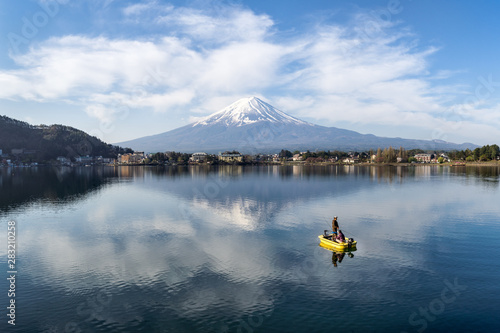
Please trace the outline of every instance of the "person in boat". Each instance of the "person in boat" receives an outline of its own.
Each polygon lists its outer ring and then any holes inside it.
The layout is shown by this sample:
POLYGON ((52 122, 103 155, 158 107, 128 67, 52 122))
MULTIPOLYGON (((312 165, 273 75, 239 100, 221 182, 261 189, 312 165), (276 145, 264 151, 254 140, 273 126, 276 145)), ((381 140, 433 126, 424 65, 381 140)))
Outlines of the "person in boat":
POLYGON ((339 228, 338 222, 337 220, 337 216, 334 216, 334 219, 332 221, 332 228, 333 234, 337 234, 337 232, 339 228))
POLYGON ((341 230, 339 228, 337 236, 335 239, 336 241, 340 243, 344 243, 345 241, 345 237, 341 230))

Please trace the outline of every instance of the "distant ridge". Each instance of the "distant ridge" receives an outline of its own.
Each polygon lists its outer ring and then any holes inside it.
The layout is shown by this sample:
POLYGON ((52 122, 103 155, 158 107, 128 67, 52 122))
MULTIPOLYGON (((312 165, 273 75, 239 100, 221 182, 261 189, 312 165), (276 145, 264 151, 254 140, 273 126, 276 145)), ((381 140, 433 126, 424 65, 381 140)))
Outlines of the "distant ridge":
POLYGON ((418 148, 428 150, 463 150, 467 148, 473 149, 479 146, 468 143, 458 144, 437 140, 419 140, 396 138, 388 138, 332 127, 326 127, 309 123, 288 115, 256 97, 250 97, 241 99, 221 110, 197 122, 166 132, 119 143, 119 145, 146 152, 179 151, 190 153, 200 151, 212 153, 228 150, 237 150, 243 153, 257 153, 276 152, 282 149, 297 150, 359 150, 357 151, 389 147, 403 147, 407 149, 418 148))

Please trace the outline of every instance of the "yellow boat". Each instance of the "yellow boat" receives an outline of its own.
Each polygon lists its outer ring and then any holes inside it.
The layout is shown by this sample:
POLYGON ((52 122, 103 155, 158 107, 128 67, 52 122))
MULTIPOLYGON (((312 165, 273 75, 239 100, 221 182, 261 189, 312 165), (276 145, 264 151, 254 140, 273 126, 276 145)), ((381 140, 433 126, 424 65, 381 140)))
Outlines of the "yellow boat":
POLYGON ((335 254, 339 254, 346 253, 350 254, 352 252, 356 252, 357 250, 357 248, 356 247, 349 249, 343 250, 339 250, 332 247, 328 245, 326 245, 322 242, 321 242, 317 245, 320 247, 327 250, 332 252, 335 254))
POLYGON ((332 252, 332 263, 334 267, 338 267, 338 264, 342 263, 346 254, 349 258, 353 258, 354 256, 353 252, 355 252, 357 248, 353 248, 349 250, 338 250, 331 248, 333 247, 328 246, 321 242, 320 242, 318 246, 332 252))
POLYGON ((332 241, 331 239, 327 238, 327 235, 319 235, 318 237, 320 240, 320 244, 324 245, 326 247, 330 248, 334 250, 344 251, 348 251, 356 249, 357 241, 351 238, 346 238, 346 242, 342 243, 340 243, 336 241, 332 241))

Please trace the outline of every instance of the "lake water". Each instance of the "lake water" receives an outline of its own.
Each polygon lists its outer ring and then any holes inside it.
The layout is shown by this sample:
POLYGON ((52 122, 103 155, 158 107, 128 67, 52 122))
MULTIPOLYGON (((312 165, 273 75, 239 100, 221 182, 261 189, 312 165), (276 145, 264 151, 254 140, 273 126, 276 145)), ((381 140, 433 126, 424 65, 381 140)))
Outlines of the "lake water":
POLYGON ((0 332, 409 332, 491 332, 500 330, 500 245, 500 180, 498 167, 417 166, 413 167, 299 166, 270 166, 252 167, 229 166, 225 167, 174 167, 160 168, 138 167, 0 169, 0 304, 3 309, 0 324, 0 332), (7 228, 9 220, 16 222, 16 326, 8 325, 9 288, 7 260, 7 228), (358 241, 357 250, 348 255, 337 254, 319 246, 318 236, 331 227, 331 218, 338 215, 340 227, 346 235, 358 241))

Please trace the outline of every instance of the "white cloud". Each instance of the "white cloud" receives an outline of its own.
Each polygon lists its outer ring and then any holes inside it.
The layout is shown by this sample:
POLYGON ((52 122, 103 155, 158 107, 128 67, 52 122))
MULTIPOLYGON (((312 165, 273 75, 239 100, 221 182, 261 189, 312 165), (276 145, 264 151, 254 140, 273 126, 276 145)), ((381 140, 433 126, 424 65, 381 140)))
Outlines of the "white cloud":
MULTIPOLYGON (((123 14, 128 17, 129 16, 136 16, 152 10, 157 10, 161 7, 158 3, 157 1, 148 1, 150 2, 143 3, 139 3, 131 5, 128 6, 123 9, 123 14)), ((166 8, 172 8, 171 6, 167 6, 166 8)))
POLYGON ((231 41, 256 41, 261 40, 268 36, 270 27, 275 23, 266 15, 257 15, 252 11, 243 9, 239 7, 229 6, 226 7, 220 6, 212 10, 204 11, 191 8, 172 8, 164 15, 159 16, 155 22, 167 26, 177 32, 185 34, 192 38, 204 41, 205 43, 208 41, 215 42, 219 44, 231 41))
MULTIPOLYGON (((214 27, 202 32, 215 38, 218 34, 228 35, 229 31, 234 32, 232 39, 238 39, 246 28, 246 35, 254 37, 207 49, 201 49, 190 40, 172 35, 149 40, 108 39, 104 37, 66 36, 45 41, 25 54, 14 58, 21 70, 0 72, 0 83, 10 88, 2 90, 1 98, 22 98, 44 102, 68 98, 83 105, 87 114, 104 122, 112 122, 116 107, 126 107, 139 109, 150 108, 159 113, 190 104, 196 96, 202 100, 210 96, 229 94, 236 96, 249 89, 258 90, 274 83, 274 78, 271 74, 280 67, 278 62, 283 51, 281 46, 259 40, 269 23, 269 17, 253 15, 250 11, 231 10, 225 13, 233 18, 227 23, 220 17, 210 22, 210 17, 188 9, 181 9, 171 13, 181 30, 185 28, 196 38, 200 36, 190 24, 198 18, 204 23, 214 27), (235 28, 240 22, 239 33, 235 28)), ((153 2, 130 7, 125 10, 127 15, 137 15, 157 5, 153 2)))
POLYGON ((262 42, 249 42, 245 43, 236 43, 213 51, 206 58, 203 70, 200 74, 198 84, 209 90, 210 94, 230 93, 248 91, 268 87, 273 85, 280 80, 276 72, 280 66, 279 62, 285 51, 279 46, 262 42))
POLYGON ((153 108, 155 111, 162 112, 176 106, 185 105, 190 103, 195 96, 194 92, 188 89, 181 89, 170 92, 172 93, 158 94, 149 94, 132 100, 130 104, 134 107, 140 108, 145 106, 153 108))
POLYGON ((103 123, 111 123, 113 120, 113 116, 114 112, 113 110, 108 108, 101 104, 94 104, 86 107, 85 112, 90 116, 98 119, 103 123))
POLYGON ((0 98, 11 99, 17 96, 27 99, 33 98, 33 96, 25 92, 24 88, 26 85, 21 73, 17 73, 15 70, 11 72, 0 72, 0 98))
MULTIPOLYGON (((409 32, 393 23, 378 20, 366 15, 357 16, 351 25, 320 24, 307 33, 298 33, 293 37, 281 39, 272 19, 242 7, 217 5, 204 11, 191 8, 159 4, 156 0, 131 5, 123 9, 125 24, 132 24, 154 25, 164 29, 163 35, 147 38, 128 38, 96 37, 70 35, 50 39, 33 46, 26 54, 12 56, 19 68, 14 70, 0 70, 0 98, 46 102, 65 100, 82 105, 87 114, 104 122, 110 122, 117 114, 116 109, 125 107, 140 113, 148 109, 158 112, 189 110, 195 115, 214 112, 242 96, 259 95, 271 97, 270 102, 297 116, 322 120, 323 124, 334 126, 337 121, 389 125, 407 124, 411 121, 421 128, 432 128, 447 115, 449 101, 462 87, 438 86, 438 79, 454 74, 449 70, 441 70, 434 74, 429 71, 428 57, 439 50, 434 48, 420 49, 409 32)), ((471 124, 496 114, 497 107, 482 105, 467 119, 471 124)), ((498 116, 496 121, 482 125, 488 133, 499 134, 491 126, 498 125, 498 116)))

